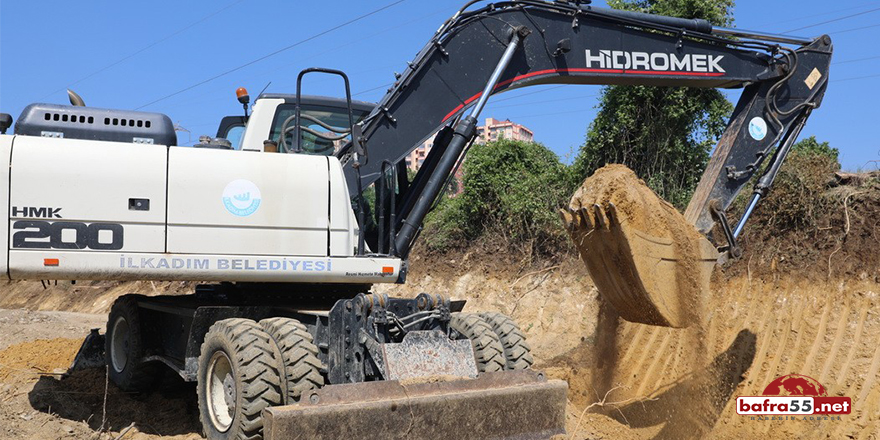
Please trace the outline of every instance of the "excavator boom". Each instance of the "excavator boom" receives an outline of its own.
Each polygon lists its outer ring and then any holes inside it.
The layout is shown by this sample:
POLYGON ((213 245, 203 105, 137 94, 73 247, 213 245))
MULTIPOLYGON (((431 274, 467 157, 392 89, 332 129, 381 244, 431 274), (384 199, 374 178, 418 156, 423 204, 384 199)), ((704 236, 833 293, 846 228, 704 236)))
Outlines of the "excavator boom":
MULTIPOLYGON (((575 3, 522 0, 493 3, 472 11, 462 10, 444 23, 360 126, 361 136, 340 152, 351 194, 357 193, 358 182, 365 188, 394 166, 399 168, 408 153, 439 130, 429 157, 412 182, 404 182, 398 196, 392 223, 382 229, 396 242, 394 252, 405 257, 415 236, 402 236, 408 223, 417 229, 424 217, 411 215, 418 205, 432 205, 440 193, 425 191, 428 180, 445 180, 453 169, 436 168, 447 151, 457 159, 462 151, 448 147, 465 110, 479 102, 500 60, 517 33, 524 33, 497 81, 488 89, 488 95, 539 84, 586 84, 676 86, 711 88, 743 88, 742 95, 718 144, 685 216, 703 234, 709 231, 768 156, 780 165, 788 149, 775 147, 793 142, 811 110, 819 106, 827 85, 832 46, 827 34, 813 39, 714 27, 704 20, 675 18, 600 8, 575 3), (366 150, 369 160, 355 169, 350 158, 356 147, 366 150)), ((755 189, 759 197, 773 181, 770 175, 755 189)))

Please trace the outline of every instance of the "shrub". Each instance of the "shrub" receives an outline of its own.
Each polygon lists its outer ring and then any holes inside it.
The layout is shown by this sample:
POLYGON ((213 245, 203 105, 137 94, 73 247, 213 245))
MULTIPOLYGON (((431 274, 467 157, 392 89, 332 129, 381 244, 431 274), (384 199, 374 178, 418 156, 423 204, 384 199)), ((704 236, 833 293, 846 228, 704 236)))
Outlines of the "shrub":
POLYGON ((462 167, 463 192, 457 196, 444 199, 428 218, 426 227, 429 231, 425 236, 429 247, 440 250, 465 246, 483 238, 498 240, 508 247, 527 252, 554 253, 565 239, 555 211, 567 201, 569 194, 565 180, 566 169, 555 154, 541 144, 502 139, 495 142, 473 145, 462 167))
POLYGON ((762 200, 756 213, 767 219, 767 225, 781 231, 789 229, 815 226, 823 211, 830 208, 834 201, 828 197, 826 190, 833 177, 833 173, 841 169, 838 160, 838 150, 829 146, 828 142, 817 142, 813 135, 796 143, 780 170, 768 195, 762 200))

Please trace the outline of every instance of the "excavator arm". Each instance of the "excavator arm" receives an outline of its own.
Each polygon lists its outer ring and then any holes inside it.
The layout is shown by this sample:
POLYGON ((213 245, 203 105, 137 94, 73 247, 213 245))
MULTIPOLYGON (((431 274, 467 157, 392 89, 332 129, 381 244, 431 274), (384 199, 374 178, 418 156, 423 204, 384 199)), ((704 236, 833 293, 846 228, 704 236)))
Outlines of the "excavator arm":
POLYGON ((735 239, 758 200, 771 185, 778 169, 813 108, 819 107, 827 85, 832 46, 827 34, 811 39, 715 27, 701 19, 684 19, 594 7, 579 2, 519 0, 494 3, 469 11, 472 1, 444 23, 396 81, 370 115, 356 128, 354 141, 339 152, 352 194, 401 168, 406 155, 439 130, 429 157, 411 183, 400 177, 391 212, 380 212, 380 231, 378 252, 406 256, 419 232, 422 222, 466 148, 474 138, 476 118, 489 95, 540 84, 595 84, 743 88, 743 92, 703 175, 685 215, 689 222, 706 235, 719 219, 723 224, 731 253, 736 252, 735 239), (724 213, 748 180, 764 169, 746 213, 735 228, 728 225, 724 213))

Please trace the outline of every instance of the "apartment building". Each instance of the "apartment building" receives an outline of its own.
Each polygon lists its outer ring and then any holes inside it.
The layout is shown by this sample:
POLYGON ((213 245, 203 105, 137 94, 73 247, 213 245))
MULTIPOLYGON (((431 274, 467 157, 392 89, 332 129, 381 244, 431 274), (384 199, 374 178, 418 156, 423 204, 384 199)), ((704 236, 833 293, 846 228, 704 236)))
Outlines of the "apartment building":
MULTIPOLYGON (((503 121, 492 118, 486 118, 486 124, 477 127, 477 138, 475 142, 480 143, 486 143, 498 140, 503 137, 505 139, 523 141, 532 141, 534 137, 533 131, 522 125, 508 120, 503 121)), ((411 152, 406 158, 407 167, 411 170, 416 171, 420 168, 432 147, 434 139, 431 137, 421 145, 411 152)))

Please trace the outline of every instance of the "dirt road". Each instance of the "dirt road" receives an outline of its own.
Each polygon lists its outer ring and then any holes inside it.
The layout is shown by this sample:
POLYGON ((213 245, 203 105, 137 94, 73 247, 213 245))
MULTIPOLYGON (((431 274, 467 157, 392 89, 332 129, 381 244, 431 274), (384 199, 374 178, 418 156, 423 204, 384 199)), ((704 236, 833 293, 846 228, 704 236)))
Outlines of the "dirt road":
POLYGON ((56 311, 36 311, 0 309, 0 437, 7 439, 48 439, 69 438, 82 439, 113 438, 134 422, 124 439, 200 439, 194 388, 169 374, 158 391, 143 397, 130 396, 106 384, 104 370, 80 371, 62 379, 62 374, 70 366, 83 338, 91 328, 103 328, 107 315, 56 311), (105 405, 105 388, 107 416, 103 417, 105 405), (109 432, 101 434, 103 424, 109 432))

